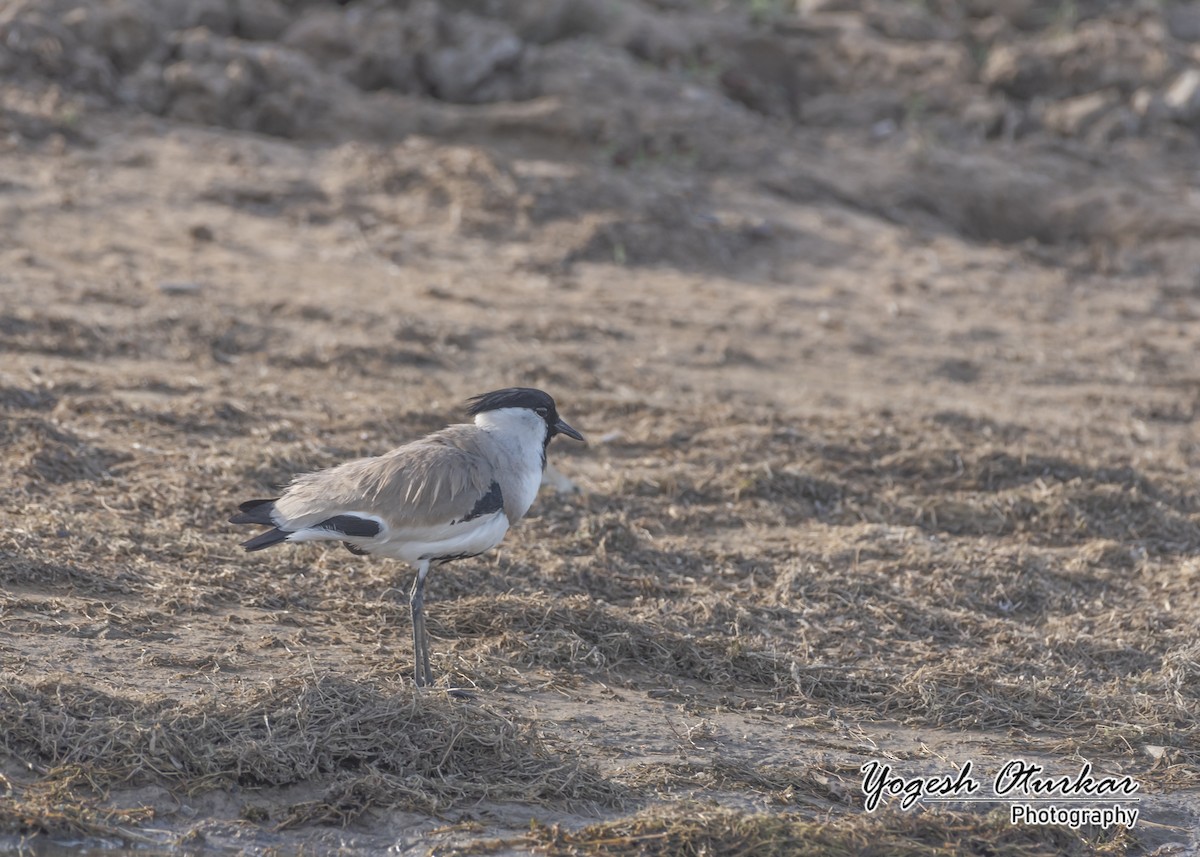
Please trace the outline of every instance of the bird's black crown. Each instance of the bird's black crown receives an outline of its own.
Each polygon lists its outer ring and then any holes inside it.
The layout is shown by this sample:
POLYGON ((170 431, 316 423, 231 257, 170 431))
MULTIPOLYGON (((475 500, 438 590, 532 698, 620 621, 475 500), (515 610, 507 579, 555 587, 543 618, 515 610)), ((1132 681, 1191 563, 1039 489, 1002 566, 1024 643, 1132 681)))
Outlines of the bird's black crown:
POLYGON ((468 415, 473 417, 484 412, 506 408, 526 408, 536 411, 544 409, 543 417, 549 426, 554 426, 558 419, 555 402, 551 396, 536 388, 514 387, 493 391, 468 399, 468 415))

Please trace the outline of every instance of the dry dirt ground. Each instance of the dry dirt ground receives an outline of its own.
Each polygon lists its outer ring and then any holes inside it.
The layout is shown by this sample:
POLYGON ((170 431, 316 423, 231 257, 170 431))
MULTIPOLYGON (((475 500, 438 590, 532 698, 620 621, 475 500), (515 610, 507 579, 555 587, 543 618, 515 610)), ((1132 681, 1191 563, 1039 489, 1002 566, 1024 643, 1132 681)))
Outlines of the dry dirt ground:
POLYGON ((1196 490, 1200 409, 1200 11, 1160 2, 689 2, 282 2, 278 0, 9 0, 0 4, 0 479, 0 847, 53 853, 54 843, 131 844, 166 853, 633 854, 1195 854, 1200 846, 1200 504, 1196 490), (591 443, 555 442, 550 459, 562 474, 495 553, 435 570, 426 604, 440 689, 413 691, 406 567, 312 546, 245 556, 226 519, 240 500, 270 494, 297 472, 383 451, 458 418, 466 396, 514 383, 544 387, 591 443), (952 773, 969 759, 984 779, 1012 757, 1137 780, 1142 818, 1133 830, 1010 825, 1002 803, 863 810, 860 765, 878 758, 905 775, 952 773))

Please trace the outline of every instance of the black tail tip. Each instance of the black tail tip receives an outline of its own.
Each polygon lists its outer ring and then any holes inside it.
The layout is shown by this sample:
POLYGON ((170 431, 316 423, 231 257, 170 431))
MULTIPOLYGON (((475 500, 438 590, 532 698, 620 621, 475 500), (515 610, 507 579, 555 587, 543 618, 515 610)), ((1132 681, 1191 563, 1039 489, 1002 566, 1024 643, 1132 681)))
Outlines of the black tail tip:
POLYGON ((272 504, 279 498, 270 498, 268 499, 258 499, 246 501, 240 504, 238 508, 242 512, 250 512, 261 506, 268 504, 272 504))
POLYGON ((239 513, 230 518, 229 522, 235 524, 261 524, 271 526, 275 523, 271 516, 274 510, 274 504, 277 498, 245 501, 239 505, 239 513))
POLYGON ((252 552, 264 549, 285 541, 291 533, 277 528, 264 532, 240 544, 246 552, 252 552))

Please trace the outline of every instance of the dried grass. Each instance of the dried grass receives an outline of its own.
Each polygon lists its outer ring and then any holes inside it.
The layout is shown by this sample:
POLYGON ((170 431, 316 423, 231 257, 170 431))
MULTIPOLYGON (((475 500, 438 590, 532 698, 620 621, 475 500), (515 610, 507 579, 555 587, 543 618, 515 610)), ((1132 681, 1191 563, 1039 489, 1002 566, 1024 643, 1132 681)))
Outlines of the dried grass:
POLYGON ((479 640, 483 643, 474 649, 476 655, 503 655, 506 661, 532 666, 617 670, 628 667, 703 681, 719 687, 752 686, 765 690, 790 689, 793 661, 787 654, 756 650, 738 635, 697 634, 671 627, 664 616, 631 615, 582 595, 559 598, 544 595, 480 597, 437 605, 438 622, 429 621, 432 633, 460 642, 479 640))
POLYGON ((1002 813, 983 815, 950 812, 918 812, 901 815, 851 815, 829 822, 810 821, 793 814, 750 814, 723 808, 690 805, 649 810, 633 816, 569 831, 556 827, 533 828, 526 842, 536 853, 554 857, 586 857, 591 854, 624 857, 735 855, 742 857, 842 857, 930 857, 950 853, 986 857, 1070 857, 1074 855, 1124 855, 1136 844, 1127 832, 1089 834, 1058 827, 1037 828, 1012 825, 1002 813))
POLYGON ((317 821, 344 823, 372 806, 391 806, 436 814, 457 803, 485 798, 584 807, 619 804, 622 792, 579 758, 550 751, 530 724, 516 722, 480 706, 429 693, 384 694, 367 685, 332 677, 287 680, 183 704, 169 698, 129 699, 58 679, 28 684, 9 675, 0 689, 0 747, 45 771, 48 783, 68 777, 100 791, 117 786, 164 783, 194 792, 236 784, 249 789, 325 782, 322 799, 292 807, 280 824, 286 826, 317 821))
MULTIPOLYGON (((868 724, 899 720, 917 729, 1013 730, 1081 752, 1127 754, 1148 743, 1165 748, 1156 782, 1187 786, 1200 766, 1200 682, 1191 617, 1200 609, 1190 556, 1200 551, 1200 513, 1181 472, 1150 459, 1135 467, 1094 437, 1065 446, 1032 428, 955 417, 810 418, 794 425, 720 410, 631 410, 596 393, 581 406, 622 421, 628 435, 604 448, 605 466, 589 470, 593 493, 544 503, 495 557, 440 567, 429 582, 427 612, 437 665, 463 683, 485 689, 537 686, 568 688, 597 677, 612 687, 666 689, 691 709, 738 708, 787 717, 831 714, 868 724)), ((425 423, 364 412, 316 416, 295 391, 264 389, 255 420, 218 395, 176 388, 133 404, 89 391, 59 390, 51 412, 40 394, 9 386, 3 396, 9 453, 0 460, 21 525, 0 533, 0 600, 14 666, 0 690, 0 745, 41 768, 4 823, 22 830, 133 824, 95 802, 106 789, 149 781, 193 792, 237 783, 257 790, 302 784, 310 791, 270 819, 276 825, 347 822, 372 806, 393 806, 435 814, 485 798, 545 806, 609 806, 651 791, 674 795, 693 786, 825 799, 820 780, 790 781, 778 772, 678 767, 606 780, 574 753, 543 742, 534 724, 433 695, 383 694, 369 680, 389 681, 409 671, 408 568, 314 547, 244 558, 217 519, 243 493, 271 489, 293 472, 379 449, 425 423), (93 673, 61 682, 27 680, 66 658, 93 673), (298 425, 301 417, 325 427, 318 444, 298 425), (306 671, 309 658, 319 659, 319 680, 306 671), (311 677, 270 681, 282 671, 311 677), (130 433, 146 448, 127 452, 130 433)))
POLYGON ((103 840, 141 841, 145 839, 134 828, 151 820, 155 813, 150 809, 105 806, 102 800, 85 787, 80 788, 74 777, 66 776, 22 787, 16 786, 0 775, 0 833, 21 835, 36 833, 57 837, 91 837, 103 840))
POLYGON ((702 763, 692 761, 643 765, 621 778, 625 783, 660 794, 678 796, 681 789, 697 789, 754 795, 757 800, 769 800, 771 804, 780 806, 806 804, 825 810, 832 805, 860 808, 862 804, 861 777, 859 765, 845 765, 842 770, 832 770, 819 766, 763 764, 744 759, 736 760, 715 755, 710 762, 702 763))

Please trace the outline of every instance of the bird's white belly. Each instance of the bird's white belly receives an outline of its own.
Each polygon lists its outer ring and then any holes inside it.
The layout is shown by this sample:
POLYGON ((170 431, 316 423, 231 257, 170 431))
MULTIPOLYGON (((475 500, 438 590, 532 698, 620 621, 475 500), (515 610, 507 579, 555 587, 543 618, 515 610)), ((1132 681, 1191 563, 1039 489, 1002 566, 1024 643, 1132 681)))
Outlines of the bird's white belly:
POLYGON ((425 528, 418 531, 411 530, 385 532, 365 546, 374 555, 394 558, 413 563, 426 559, 473 556, 491 549, 501 542, 509 527, 509 521, 501 511, 467 521, 436 528, 425 528))

